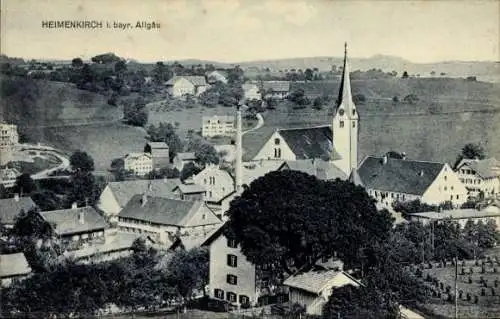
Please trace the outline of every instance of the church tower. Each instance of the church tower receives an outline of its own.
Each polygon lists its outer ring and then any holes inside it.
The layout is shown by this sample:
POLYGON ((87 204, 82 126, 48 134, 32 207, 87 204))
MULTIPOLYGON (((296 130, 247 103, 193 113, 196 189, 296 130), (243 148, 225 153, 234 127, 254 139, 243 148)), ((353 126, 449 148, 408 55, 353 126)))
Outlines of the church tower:
POLYGON ((347 43, 345 43, 345 53, 341 80, 338 98, 334 111, 332 127, 333 135, 333 143, 335 151, 340 155, 341 159, 335 161, 335 164, 349 176, 352 170, 357 168, 358 154, 358 129, 359 119, 356 107, 352 99, 352 96, 349 73, 349 65, 347 59, 347 43))

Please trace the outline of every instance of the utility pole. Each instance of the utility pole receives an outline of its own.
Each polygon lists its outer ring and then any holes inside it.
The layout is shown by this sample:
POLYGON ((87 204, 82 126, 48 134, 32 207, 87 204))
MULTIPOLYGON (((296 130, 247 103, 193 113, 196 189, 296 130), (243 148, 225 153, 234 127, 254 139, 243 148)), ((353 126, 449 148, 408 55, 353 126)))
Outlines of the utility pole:
POLYGON ((455 259, 455 319, 459 318, 458 317, 458 256, 456 256, 455 259))

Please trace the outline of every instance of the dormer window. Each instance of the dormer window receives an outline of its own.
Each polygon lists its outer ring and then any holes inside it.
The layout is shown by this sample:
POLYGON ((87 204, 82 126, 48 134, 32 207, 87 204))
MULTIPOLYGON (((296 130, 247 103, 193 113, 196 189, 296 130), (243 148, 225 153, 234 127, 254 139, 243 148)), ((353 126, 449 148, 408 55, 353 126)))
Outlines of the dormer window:
POLYGON ((340 116, 343 116, 344 114, 344 109, 340 109, 338 113, 339 113, 340 116))
POLYGON ((274 141, 275 145, 279 145, 280 143, 280 139, 278 138, 277 137, 274 141))

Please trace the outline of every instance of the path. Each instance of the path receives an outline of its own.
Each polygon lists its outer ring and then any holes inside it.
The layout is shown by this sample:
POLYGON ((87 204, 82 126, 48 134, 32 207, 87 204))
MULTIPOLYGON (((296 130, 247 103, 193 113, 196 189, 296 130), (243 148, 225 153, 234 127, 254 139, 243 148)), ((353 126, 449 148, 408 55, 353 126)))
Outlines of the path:
POLYGON ((69 169, 70 165, 69 159, 58 152, 55 148, 48 146, 37 144, 38 145, 32 144, 20 144, 20 151, 27 151, 31 150, 42 151, 50 154, 58 158, 62 163, 56 167, 49 169, 44 170, 30 176, 33 179, 43 179, 51 176, 48 175, 59 170, 69 169))
POLYGON ((261 114, 259 113, 257 113, 256 116, 258 121, 257 125, 252 128, 248 130, 243 132, 242 135, 242 136, 247 133, 258 129, 261 128, 264 124, 264 120, 261 114))

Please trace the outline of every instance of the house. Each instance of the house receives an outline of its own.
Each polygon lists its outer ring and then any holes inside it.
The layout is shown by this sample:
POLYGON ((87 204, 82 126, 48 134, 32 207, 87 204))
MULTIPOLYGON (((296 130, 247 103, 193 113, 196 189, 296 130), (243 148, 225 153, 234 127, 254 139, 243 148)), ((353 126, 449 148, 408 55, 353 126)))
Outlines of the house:
POLYGON ((11 161, 15 148, 19 142, 19 136, 17 130, 17 125, 4 123, 0 123, 0 166, 4 165, 11 161))
POLYGON ((216 215, 219 218, 223 221, 225 221, 229 218, 224 214, 229 210, 230 207, 230 203, 238 196, 238 194, 235 190, 227 195, 217 200, 208 200, 207 199, 206 204, 216 215))
POLYGON ((228 82, 228 73, 224 71, 218 70, 213 70, 215 71, 210 71, 205 74, 207 81, 210 84, 214 84, 217 82, 221 82, 225 84, 229 83, 228 82))
POLYGON ((173 165, 180 173, 184 167, 187 163, 195 162, 196 158, 195 153, 193 152, 185 152, 181 153, 177 153, 177 154, 174 158, 173 163, 173 165))
POLYGON ((128 171, 132 171, 136 175, 143 176, 149 173, 153 170, 153 161, 150 153, 130 153, 125 155, 124 160, 124 169, 128 171))
POLYGON ((109 226, 105 219, 92 207, 88 206, 78 208, 74 203, 70 209, 66 209, 40 212, 40 216, 51 225, 55 238, 69 250, 74 250, 89 244, 102 243, 105 239, 105 232, 109 226))
POLYGON ((164 142, 148 142, 145 147, 144 152, 150 154, 152 159, 153 169, 159 169, 168 166, 170 162, 169 151, 169 146, 164 142))
POLYGON ((485 224, 492 220, 496 223, 497 230, 500 230, 500 208, 494 205, 493 205, 480 209, 459 209, 445 210, 438 212, 431 211, 427 212, 414 213, 409 215, 411 221, 416 221, 424 223, 422 224, 427 224, 433 221, 439 222, 445 220, 452 220, 458 222, 463 228, 469 219, 475 223, 481 222, 485 224))
POLYGON ((16 193, 13 198, 0 199, 0 224, 8 228, 12 228, 14 226, 16 217, 23 211, 26 212, 32 209, 36 208, 36 205, 30 197, 20 197, 16 193))
POLYGON ((283 161, 265 160, 256 161, 246 162, 243 163, 242 176, 242 183, 248 185, 253 181, 258 178, 263 176, 270 172, 279 170, 280 168, 284 166, 285 162, 283 161))
POLYGON ((12 284, 27 278, 31 273, 32 271, 25 257, 24 253, 16 253, 12 254, 0 254, 0 273, 1 287, 8 287, 12 284))
POLYGON ((178 194, 178 195, 181 200, 196 201, 202 201, 204 200, 206 191, 204 186, 199 185, 195 184, 191 181, 185 181, 185 183, 182 183, 175 187, 173 191, 178 194))
POLYGON ((349 178, 346 174, 330 161, 326 161, 319 159, 318 160, 314 159, 299 160, 293 161, 287 161, 282 164, 278 170, 283 170, 287 169, 291 170, 300 171, 307 174, 315 176, 319 179, 324 180, 334 180, 338 178, 342 180, 346 180, 349 178))
POLYGON ((101 194, 98 203, 98 208, 104 212, 108 216, 116 216, 125 206, 134 195, 141 194, 148 192, 151 196, 158 197, 177 198, 178 195, 174 192, 175 187, 181 183, 180 179, 176 178, 172 179, 144 180, 113 182, 109 182, 101 194))
POLYGON ((358 160, 358 145, 359 117, 356 106, 353 101, 352 96, 349 73, 349 65, 347 59, 347 48, 344 59, 343 73, 331 125, 300 128, 296 128, 278 129, 270 135, 253 157, 253 160, 281 160, 290 161, 308 159, 321 159, 331 161, 349 177, 352 170, 357 168, 358 160))
POLYGON ((250 83, 246 83, 241 85, 244 92, 244 96, 245 100, 261 100, 261 93, 260 88, 256 85, 258 84, 250 83))
POLYGON ((220 228, 225 224, 221 223, 214 227, 211 231, 207 233, 190 235, 184 236, 179 236, 175 238, 172 244, 169 249, 172 251, 176 251, 181 250, 189 251, 189 250, 201 247, 212 235, 219 231, 220 228))
POLYGON ((203 234, 208 232, 213 228, 222 222, 202 201, 188 201, 177 199, 154 197, 143 194, 133 196, 132 198, 118 215, 119 219, 118 225, 122 231, 131 232, 147 235, 154 240, 160 243, 168 243, 171 237, 177 235, 186 235, 203 234))
POLYGON ((202 136, 205 137, 224 136, 228 136, 232 137, 235 133, 235 117, 230 115, 215 115, 213 116, 203 116, 202 121, 202 136))
POLYGON ((194 183, 198 185, 203 186, 206 191, 205 199, 208 201, 218 201, 224 197, 231 193, 235 190, 234 179, 228 171, 221 169, 218 165, 214 164, 208 164, 203 170, 193 177, 194 183))
POLYGON ((17 169, 13 168, 3 168, 5 169, 0 169, 0 184, 1 184, 6 188, 10 188, 14 187, 16 180, 17 177, 21 175, 21 174, 17 169))
POLYGON ((286 97, 289 93, 290 91, 290 82, 288 81, 263 81, 261 84, 261 90, 265 93, 264 97, 267 98, 277 98, 282 99, 286 97))
POLYGON ((348 285, 358 287, 361 285, 358 281, 348 274, 342 271, 328 270, 312 270, 314 271, 300 272, 288 278, 284 281, 283 285, 289 288, 289 301, 291 305, 297 303, 305 307, 307 314, 321 316, 322 314, 323 307, 328 301, 333 289, 348 285))
POLYGON ((84 264, 104 262, 130 256, 133 252, 133 245, 136 240, 141 237, 140 234, 116 232, 113 234, 109 234, 105 237, 105 241, 101 243, 97 243, 77 250, 64 252, 64 255, 78 263, 84 264))
POLYGON ((497 194, 500 192, 500 162, 493 157, 481 160, 475 159, 462 159, 456 167, 455 170, 459 177, 471 196, 478 196, 481 194, 484 196, 489 196, 497 194))
POLYGON ((401 202, 419 199, 421 202, 432 205, 438 205, 443 203, 449 201, 455 206, 461 206, 467 199, 467 190, 457 175, 448 164, 443 163, 391 158, 386 155, 382 157, 368 156, 360 163, 357 173, 361 182, 366 189, 368 193, 384 206, 390 208, 396 202, 401 202))
POLYGON ((167 82, 165 84, 167 88, 167 92, 171 95, 176 98, 182 97, 186 95, 191 95, 198 96, 209 88, 204 76, 175 76, 167 82))

